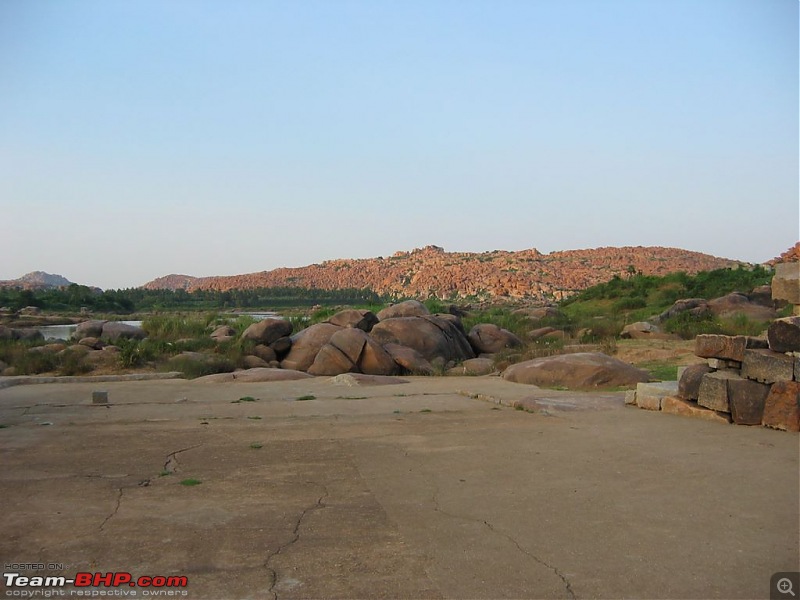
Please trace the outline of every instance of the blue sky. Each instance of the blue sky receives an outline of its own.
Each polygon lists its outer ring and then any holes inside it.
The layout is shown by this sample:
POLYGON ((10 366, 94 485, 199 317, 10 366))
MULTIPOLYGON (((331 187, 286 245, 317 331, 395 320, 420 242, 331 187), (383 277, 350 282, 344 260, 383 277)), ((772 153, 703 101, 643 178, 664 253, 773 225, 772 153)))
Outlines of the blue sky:
POLYGON ((35 270, 55 272, 81 283, 108 288, 132 287, 164 274, 225 275, 308 264, 334 258, 379 256, 432 243, 453 251, 516 250, 535 247, 544 252, 601 246, 656 245, 679 247, 744 261, 765 262, 798 241, 798 2, 794 0, 342 0, 228 1, 2 0, 0 8, 0 280, 35 270))

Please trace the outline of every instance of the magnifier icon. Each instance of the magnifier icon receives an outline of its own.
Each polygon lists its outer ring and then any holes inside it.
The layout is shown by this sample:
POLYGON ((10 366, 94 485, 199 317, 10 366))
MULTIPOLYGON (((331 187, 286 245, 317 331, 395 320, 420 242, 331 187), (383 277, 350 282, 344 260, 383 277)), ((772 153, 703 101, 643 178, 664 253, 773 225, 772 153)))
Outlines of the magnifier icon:
POLYGON ((789 594, 793 597, 796 597, 796 595, 793 591, 793 585, 791 580, 787 578, 782 578, 777 581, 776 586, 777 590, 782 594, 789 594))

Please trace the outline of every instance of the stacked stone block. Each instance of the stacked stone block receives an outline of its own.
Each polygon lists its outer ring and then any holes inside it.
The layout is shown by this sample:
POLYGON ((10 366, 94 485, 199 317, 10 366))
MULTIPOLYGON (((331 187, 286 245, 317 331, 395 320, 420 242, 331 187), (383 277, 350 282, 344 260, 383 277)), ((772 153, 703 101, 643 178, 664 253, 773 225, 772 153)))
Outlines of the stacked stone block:
POLYGON ((670 389, 668 385, 640 384, 635 393, 628 397, 627 402, 647 409, 742 425, 760 425, 788 431, 800 432, 800 317, 794 316, 774 321, 769 327, 766 339, 745 336, 699 335, 695 341, 695 355, 706 359, 706 363, 686 367, 680 376, 675 394, 665 393, 670 389), (665 392, 658 397, 660 389, 665 392))

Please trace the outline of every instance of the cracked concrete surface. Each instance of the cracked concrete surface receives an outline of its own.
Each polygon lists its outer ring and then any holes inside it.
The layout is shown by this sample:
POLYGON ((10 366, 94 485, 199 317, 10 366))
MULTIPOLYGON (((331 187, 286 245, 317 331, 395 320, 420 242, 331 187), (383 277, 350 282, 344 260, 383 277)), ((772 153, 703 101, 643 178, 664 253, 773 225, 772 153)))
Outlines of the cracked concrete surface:
POLYGON ((130 571, 135 575, 186 575, 191 598, 606 598, 763 598, 772 572, 798 569, 798 437, 784 432, 721 425, 623 408, 618 395, 553 392, 491 378, 412 378, 409 384, 353 388, 336 385, 326 378, 289 382, 211 385, 181 381, 105 383, 111 403, 106 409, 91 405, 92 384, 45 384, 0 390, 0 452, 4 461, 0 476, 0 557, 6 562, 64 562, 64 571, 40 574, 67 575, 80 571, 130 571), (233 403, 245 394, 260 399, 252 403, 233 403), (194 487, 179 485, 184 477, 202 482, 194 487), (519 404, 543 411, 529 412, 507 408, 519 404), (318 400, 294 401, 309 394, 318 400))

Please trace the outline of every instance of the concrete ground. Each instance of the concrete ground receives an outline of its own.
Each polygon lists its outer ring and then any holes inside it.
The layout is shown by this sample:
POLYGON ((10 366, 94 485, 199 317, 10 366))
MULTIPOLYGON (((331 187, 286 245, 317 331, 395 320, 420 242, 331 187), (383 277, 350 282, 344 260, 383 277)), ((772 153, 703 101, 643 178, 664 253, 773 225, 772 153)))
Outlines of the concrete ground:
MULTIPOLYGON (((408 378, 409 383, 383 386, 348 385, 330 378, 259 384, 216 384, 180 381, 24 385, 0 390, 0 486, 0 555, 8 573, 13 563, 44 563, 44 569, 14 570, 24 575, 73 575, 77 572, 129 571, 135 576, 186 575, 190 598, 768 598, 772 573, 799 570, 799 436, 772 430, 724 425, 623 407, 622 395, 545 391, 495 378, 408 378), (538 397, 541 413, 519 411, 495 403, 538 397), (108 390, 110 406, 92 405, 91 392, 108 390)), ((143 598, 142 588, 109 590, 143 598)), ((21 592, 0 582, 3 598, 21 592)))

